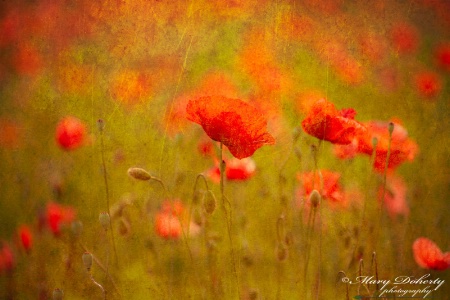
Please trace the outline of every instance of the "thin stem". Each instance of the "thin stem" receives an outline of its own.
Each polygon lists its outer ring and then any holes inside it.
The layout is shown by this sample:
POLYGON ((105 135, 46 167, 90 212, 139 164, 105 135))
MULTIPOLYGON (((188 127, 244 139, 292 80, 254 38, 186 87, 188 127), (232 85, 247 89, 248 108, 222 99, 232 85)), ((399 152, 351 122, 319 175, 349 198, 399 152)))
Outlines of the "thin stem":
MULTIPOLYGON (((99 120, 100 142, 101 140, 101 156, 103 171, 103 176, 105 185, 106 195, 106 201, 107 209, 109 216, 111 216, 110 209, 110 202, 109 197, 110 199, 109 190, 106 166, 104 152, 104 146, 103 129, 104 123, 103 125, 103 120, 99 120)), ((112 225, 112 222, 110 222, 110 226, 112 242, 115 256, 116 264, 117 266, 118 264, 118 258, 115 243, 114 233, 112 225)))
POLYGON ((222 202, 222 206, 225 214, 230 245, 231 251, 231 255, 233 270, 235 276, 238 294, 238 297, 240 297, 239 277, 236 266, 236 262, 235 258, 234 249, 231 231, 232 229, 231 214, 232 210, 232 206, 230 202, 224 195, 224 181, 225 167, 225 163, 223 159, 223 144, 221 141, 220 146, 220 187, 222 202), (226 204, 230 205, 229 206, 229 210, 230 214, 229 217, 227 211, 226 204))
POLYGON ((91 272, 89 270, 89 275, 92 282, 96 285, 102 290, 104 297, 105 300, 107 299, 106 295, 106 291, 103 287, 102 285, 95 281, 95 279, 93 277, 91 272))

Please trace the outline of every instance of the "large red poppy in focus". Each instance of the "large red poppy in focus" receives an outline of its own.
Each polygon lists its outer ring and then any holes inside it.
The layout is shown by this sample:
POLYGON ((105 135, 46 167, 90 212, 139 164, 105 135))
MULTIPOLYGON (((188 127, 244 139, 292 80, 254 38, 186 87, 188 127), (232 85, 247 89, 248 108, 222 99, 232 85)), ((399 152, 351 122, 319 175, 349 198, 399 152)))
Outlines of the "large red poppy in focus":
POLYGON ((412 247, 415 260, 420 267, 428 269, 439 270, 443 270, 447 269, 450 265, 450 252, 442 253, 441 249, 432 241, 423 237, 419 237, 421 238, 416 239, 412 247))
POLYGON ((223 143, 235 157, 240 159, 251 156, 257 149, 266 144, 274 144, 275 140, 272 135, 266 131, 267 121, 260 111, 248 104, 238 99, 233 99, 220 96, 206 96, 189 101, 186 109, 188 120, 192 121, 201 125, 208 136, 214 140, 223 143))
POLYGON ((319 139, 328 141, 335 144, 349 144, 358 133, 365 131, 365 127, 354 119, 356 112, 352 109, 344 109, 340 111, 337 110, 334 104, 324 99, 321 99, 313 104, 306 118, 302 122, 303 129, 309 134, 319 139))

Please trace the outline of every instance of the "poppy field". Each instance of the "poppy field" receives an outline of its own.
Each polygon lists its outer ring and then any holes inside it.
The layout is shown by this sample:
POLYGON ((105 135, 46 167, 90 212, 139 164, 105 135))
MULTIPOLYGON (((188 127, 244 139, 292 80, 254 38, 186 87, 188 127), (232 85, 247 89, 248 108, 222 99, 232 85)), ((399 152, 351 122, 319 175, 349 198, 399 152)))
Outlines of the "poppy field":
POLYGON ((0 18, 0 299, 396 299, 401 298, 450 299, 450 87, 450 2, 443 0, 383 0, 374 2, 337 0, 220 0, 200 1, 86 0, 2 1, 0 18))

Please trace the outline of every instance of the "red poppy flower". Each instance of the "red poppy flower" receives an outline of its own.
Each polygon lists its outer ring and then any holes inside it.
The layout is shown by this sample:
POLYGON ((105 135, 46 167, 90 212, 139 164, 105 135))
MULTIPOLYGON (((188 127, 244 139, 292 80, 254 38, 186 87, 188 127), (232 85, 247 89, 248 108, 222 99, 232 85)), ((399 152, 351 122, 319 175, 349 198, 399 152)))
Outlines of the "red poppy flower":
POLYGON ((41 56, 38 51, 34 46, 30 45, 21 45, 20 47, 14 55, 13 60, 16 70, 19 74, 24 75, 36 75, 42 67, 43 64, 41 56))
POLYGON ((27 252, 31 250, 33 243, 33 236, 32 236, 30 228, 26 225, 21 225, 18 230, 18 233, 20 240, 21 245, 27 252))
POLYGON ((422 72, 416 75, 415 80, 417 90, 420 95, 426 98, 432 98, 436 96, 441 92, 442 88, 442 82, 439 76, 439 75, 434 72, 429 71, 427 72, 422 72))
POLYGON ((14 268, 16 263, 15 260, 13 252, 11 248, 7 243, 3 243, 2 249, 0 251, 0 274, 2 271, 11 272, 14 268))
POLYGON ((82 146, 85 141, 86 135, 86 125, 82 121, 77 118, 71 116, 67 116, 58 123, 56 130, 56 140, 60 147, 66 150, 73 150, 78 148, 82 146))
POLYGON ((303 199, 308 200, 310 195, 313 190, 319 191, 323 199, 327 199, 334 203, 343 203, 344 199, 344 195, 339 183, 340 174, 338 173, 327 170, 320 170, 323 178, 323 189, 321 189, 321 182, 320 177, 318 172, 310 172, 302 173, 297 175, 297 179, 302 183, 302 186, 297 189, 297 199, 303 199))
MULTIPOLYGON (((226 160, 225 177, 227 180, 234 181, 244 181, 253 177, 255 173, 256 167, 255 163, 253 159, 249 157, 243 159, 239 159, 233 158, 229 160, 226 160)), ((220 182, 220 170, 218 164, 220 163, 216 160, 216 166, 208 171, 207 175, 213 182, 218 183, 220 182)))
POLYGON ((335 144, 347 144, 351 143, 354 137, 358 134, 365 131, 364 126, 358 122, 354 120, 356 113, 353 109, 346 109, 339 111, 335 108, 334 104, 323 99, 322 99, 314 103, 306 118, 302 122, 303 129, 309 134, 323 140, 329 141, 335 144))
POLYGON ((76 215, 75 211, 72 207, 66 206, 61 205, 56 203, 48 203, 46 211, 46 220, 47 224, 54 235, 57 236, 61 233, 61 225, 68 224, 74 220, 76 215))
POLYGON ((180 221, 181 216, 183 212, 184 208, 180 200, 176 200, 172 201, 164 201, 159 212, 157 214, 155 220, 155 230, 157 234, 161 237, 165 239, 177 239, 181 236, 182 232, 182 225, 180 221))
POLYGON ((257 149, 266 144, 274 144, 275 140, 266 130, 267 122, 263 115, 257 109, 238 99, 232 99, 221 96, 208 96, 198 98, 194 100, 190 100, 186 109, 188 119, 201 125, 209 137, 214 140, 223 143, 235 157, 240 159, 251 156, 257 149))
POLYGON ((412 247, 415 260, 417 264, 421 267, 426 269, 439 270, 443 270, 447 269, 450 265, 450 252, 443 253, 437 245, 432 241, 423 237, 419 237, 421 238, 416 239, 412 247))
MULTIPOLYGON (((407 186, 401 177, 389 175, 386 182, 386 190, 384 193, 384 206, 392 219, 398 215, 409 216, 409 208, 406 199, 407 186)), ((381 202, 383 195, 383 187, 378 188, 378 197, 381 202)))
POLYGON ((436 50, 435 55, 437 62, 438 66, 447 71, 450 71, 450 43, 447 42, 447 43, 439 45, 436 50))
MULTIPOLYGON (((367 132, 358 136, 358 152, 367 154, 367 155, 371 156, 373 151, 373 139, 376 138, 378 142, 375 152, 374 170, 382 173, 385 170, 389 144, 389 130, 388 132, 389 122, 381 122, 373 121, 365 124, 367 132)), ((412 161, 415 157, 418 151, 418 147, 416 143, 408 137, 408 134, 405 128, 399 123, 395 122, 391 140, 389 161, 388 162, 388 169, 392 171, 401 164, 406 161, 412 161)))

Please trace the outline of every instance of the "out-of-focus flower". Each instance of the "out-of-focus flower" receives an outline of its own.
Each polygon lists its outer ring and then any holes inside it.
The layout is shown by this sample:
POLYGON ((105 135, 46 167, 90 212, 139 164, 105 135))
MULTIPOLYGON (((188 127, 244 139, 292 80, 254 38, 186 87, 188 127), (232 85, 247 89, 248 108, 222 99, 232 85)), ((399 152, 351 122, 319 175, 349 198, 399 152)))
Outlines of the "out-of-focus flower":
POLYGON ((344 195, 339 183, 339 179, 341 175, 339 173, 326 170, 321 170, 323 181, 323 190, 321 187, 321 181, 320 176, 318 172, 309 172, 298 174, 297 177, 298 180, 301 184, 297 189, 296 193, 298 201, 304 200, 308 205, 309 196, 313 190, 318 190, 323 199, 329 200, 331 202, 337 204, 344 204, 344 195))
POLYGON ((430 99, 437 96, 441 92, 442 88, 442 83, 441 79, 437 73, 430 71, 426 71, 420 73, 415 76, 415 82, 417 91, 422 97, 430 99))
POLYGON ((184 207, 182 202, 178 199, 171 201, 167 200, 162 203, 160 211, 156 214, 155 221, 155 230, 157 235, 165 239, 176 239, 180 238, 183 232, 182 222, 183 218, 184 207))
POLYGON ((45 218, 46 216, 46 221, 47 225, 54 235, 56 236, 60 235, 61 231, 61 227, 64 225, 68 225, 75 219, 76 213, 75 209, 73 207, 61 205, 57 203, 51 202, 47 204, 46 213, 45 218))
POLYGON ((416 28, 412 25, 405 22, 401 22, 396 24, 392 27, 390 32, 393 45, 394 49, 401 54, 407 54, 415 52, 418 47, 419 41, 419 34, 416 28))
MULTIPOLYGON (((387 177, 386 185, 386 189, 384 192, 384 206, 388 213, 391 218, 394 218, 399 215, 405 216, 409 216, 409 207, 407 203, 406 198, 407 187, 405 183, 401 177, 390 174, 387 177)), ((380 201, 383 201, 383 188, 381 185, 378 190, 378 197, 380 201)))
POLYGON ((446 42, 448 43, 443 43, 438 46, 435 51, 435 57, 437 65, 443 69, 450 72, 450 42, 446 42))
POLYGON ((378 63, 384 59, 386 55, 387 46, 385 40, 382 36, 377 34, 373 32, 368 32, 360 36, 359 40, 360 50, 364 56, 372 62, 378 63))
MULTIPOLYGON (((371 156, 373 151, 373 139, 376 138, 377 142, 375 153, 374 169, 379 172, 384 172, 386 165, 386 161, 388 153, 389 143, 389 122, 381 122, 373 121, 371 122, 365 123, 367 130, 365 134, 358 136, 358 152, 371 156)), ((415 157, 418 151, 418 146, 413 140, 409 138, 406 130, 397 120, 394 125, 390 147, 390 153, 387 168, 392 171, 401 164, 406 161, 412 161, 415 157)))
POLYGON ((425 237, 421 237, 416 239, 412 246, 414 258, 417 264, 422 268, 442 271, 447 269, 450 265, 450 252, 442 253, 441 249, 432 241, 425 237))
MULTIPOLYGON (((249 157, 242 159, 238 159, 234 157, 230 159, 225 159, 225 178, 230 181, 244 181, 250 179, 255 173, 256 169, 256 165, 253 159, 249 157)), ((216 158, 215 162, 215 166, 207 171, 206 174, 209 179, 215 183, 220 183, 220 175, 219 162, 216 158)))
POLYGON ((11 120, 5 119, 0 119, 0 147, 7 148, 18 148, 20 145, 22 141, 22 129, 20 125, 16 122, 11 120))
POLYGON ((71 116, 67 116, 61 120, 58 124, 56 128, 56 133, 55 137, 57 142, 62 149, 66 150, 73 150, 78 148, 82 146, 86 139, 86 125, 82 121, 75 117, 71 116))
POLYGON ((314 103, 314 104, 306 117, 302 122, 303 129, 309 134, 319 139, 329 141, 335 144, 347 144, 351 143, 355 136, 365 131, 365 127, 360 123, 354 120, 356 113, 353 109, 344 109, 339 111, 335 108, 334 104, 323 99, 322 99, 314 103))
POLYGON ((42 59, 40 54, 34 46, 26 44, 22 45, 21 44, 14 55, 13 60, 16 72, 22 75, 36 75, 41 68, 43 64, 42 59))
POLYGON ((232 99, 220 96, 212 96, 208 97, 202 97, 189 101, 186 110, 188 119, 201 125, 209 137, 214 140, 224 144, 234 156, 241 159, 252 155, 257 149, 266 144, 274 144, 275 140, 266 130, 267 122, 263 115, 257 109, 246 103, 238 99, 232 99))
POLYGON ((115 75, 111 82, 110 91, 113 97, 118 101, 127 105, 132 105, 137 104, 143 102, 147 98, 151 96, 152 92, 151 87, 152 87, 149 76, 142 72, 126 69, 115 75))
POLYGON ((214 157, 215 153, 214 149, 214 145, 212 141, 209 138, 208 140, 204 140, 199 142, 198 145, 198 150, 201 155, 205 157, 214 157))
POLYGON ((31 249, 33 245, 33 237, 30 228, 26 225, 21 225, 18 229, 18 235, 20 240, 20 244, 26 252, 29 252, 31 249))
POLYGON ((322 99, 325 99, 325 94, 319 91, 311 90, 312 91, 307 91, 300 94, 298 96, 296 100, 296 105, 297 111, 301 114, 303 114, 308 113, 316 102, 322 99))
POLYGON ((0 250, 0 275, 3 271, 8 273, 12 272, 16 264, 16 263, 13 252, 11 248, 8 243, 4 242, 3 243, 2 247, 0 250))

